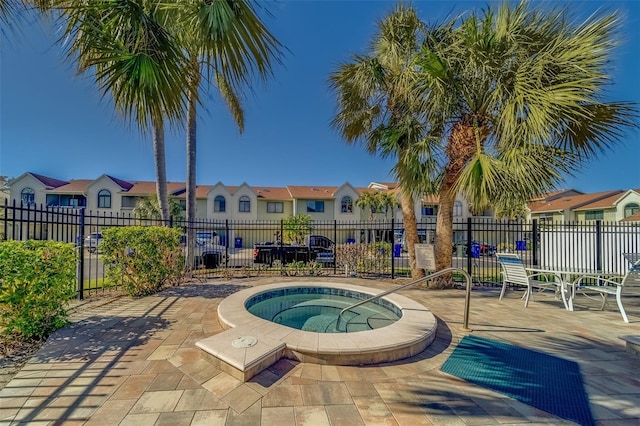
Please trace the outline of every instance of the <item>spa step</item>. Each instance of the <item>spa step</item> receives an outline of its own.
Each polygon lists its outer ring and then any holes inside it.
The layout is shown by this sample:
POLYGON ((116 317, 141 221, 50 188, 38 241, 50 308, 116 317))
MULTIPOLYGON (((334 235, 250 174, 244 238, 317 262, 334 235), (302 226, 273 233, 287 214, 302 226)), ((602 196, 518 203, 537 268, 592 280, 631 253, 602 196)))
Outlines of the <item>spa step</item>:
POLYGON ((640 355, 640 335, 623 335, 625 336, 620 336, 620 339, 626 341, 626 347, 627 351, 631 353, 636 355, 640 355))
POLYGON ((255 336, 251 328, 239 326, 196 342, 196 346, 200 348, 212 356, 221 370, 240 380, 245 382, 273 364, 281 358, 286 346, 284 342, 264 337, 255 336))

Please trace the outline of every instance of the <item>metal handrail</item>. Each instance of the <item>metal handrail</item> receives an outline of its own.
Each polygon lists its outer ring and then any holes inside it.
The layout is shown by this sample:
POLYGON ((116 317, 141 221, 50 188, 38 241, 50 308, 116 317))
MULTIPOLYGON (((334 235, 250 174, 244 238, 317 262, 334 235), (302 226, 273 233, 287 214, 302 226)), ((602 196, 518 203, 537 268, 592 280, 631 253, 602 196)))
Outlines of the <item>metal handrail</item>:
POLYGON ((472 278, 466 271, 460 268, 450 267, 436 272, 432 274, 422 277, 403 285, 390 289, 364 300, 360 301, 341 310, 336 321, 336 330, 339 331, 340 321, 344 313, 356 307, 380 298, 397 291, 411 286, 423 281, 427 281, 450 272, 455 271, 461 272, 465 278, 466 284, 465 309, 463 323, 463 331, 471 331, 468 327, 469 306, 472 278))

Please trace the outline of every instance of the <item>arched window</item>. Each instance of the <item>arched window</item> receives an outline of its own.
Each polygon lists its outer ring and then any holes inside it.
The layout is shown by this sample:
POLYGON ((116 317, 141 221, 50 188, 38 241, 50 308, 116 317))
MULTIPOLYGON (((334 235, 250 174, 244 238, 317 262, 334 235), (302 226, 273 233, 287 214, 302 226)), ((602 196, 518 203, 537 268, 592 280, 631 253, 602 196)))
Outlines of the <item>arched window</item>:
POLYGON ((624 216, 625 218, 630 216, 640 211, 640 206, 636 203, 630 203, 625 206, 624 211, 624 216))
POLYGON ((459 201, 455 201, 454 205, 453 214, 455 216, 462 216, 462 203, 459 201))
POLYGON ((224 196, 220 195, 219 195, 214 198, 214 212, 226 212, 226 201, 224 196))
POLYGON ((111 194, 109 190, 103 189, 98 192, 98 208, 111 208, 111 194))
POLYGON ((21 192, 21 200, 22 204, 27 205, 34 205, 35 203, 35 192, 32 188, 28 187, 25 187, 21 192))
POLYGON ((344 196, 341 201, 341 212, 344 213, 353 213, 353 201, 351 197, 349 196, 344 196))
POLYGON ((249 197, 245 196, 241 196, 239 200, 239 212, 250 212, 250 205, 251 203, 249 197))

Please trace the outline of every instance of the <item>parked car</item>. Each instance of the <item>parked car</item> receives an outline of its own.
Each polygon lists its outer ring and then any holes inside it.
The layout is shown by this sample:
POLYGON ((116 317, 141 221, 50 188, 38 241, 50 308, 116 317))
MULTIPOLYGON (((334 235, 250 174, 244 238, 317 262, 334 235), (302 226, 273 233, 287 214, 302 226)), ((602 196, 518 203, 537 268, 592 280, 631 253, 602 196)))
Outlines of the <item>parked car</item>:
POLYGON ((86 247, 89 251, 89 252, 93 253, 97 251, 102 241, 102 234, 99 232, 94 232, 85 237, 84 242, 84 247, 86 247))
POLYGON ((274 260, 285 264, 298 261, 308 262, 313 260, 326 265, 334 263, 334 242, 325 236, 319 235, 306 235, 304 244, 299 244, 281 243, 277 241, 271 241, 254 244, 253 257, 253 263, 273 265, 274 260))
MULTIPOLYGON (((226 259, 226 246, 215 243, 218 241, 217 236, 214 232, 211 238, 206 238, 201 235, 196 235, 194 257, 194 268, 198 269, 201 268, 211 269, 219 267, 226 259)), ((181 244, 186 246, 186 235, 181 235, 181 244)))

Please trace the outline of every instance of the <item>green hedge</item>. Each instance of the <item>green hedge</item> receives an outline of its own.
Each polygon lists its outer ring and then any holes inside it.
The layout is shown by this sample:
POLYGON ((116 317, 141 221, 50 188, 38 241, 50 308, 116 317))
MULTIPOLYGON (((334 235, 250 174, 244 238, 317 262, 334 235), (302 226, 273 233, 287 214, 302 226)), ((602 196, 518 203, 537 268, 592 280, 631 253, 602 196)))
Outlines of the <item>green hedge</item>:
POLYGON ((134 296, 147 295, 156 292, 166 285, 178 284, 182 276, 184 260, 180 242, 181 230, 172 228, 155 226, 132 226, 119 228, 109 228, 102 231, 103 239, 101 245, 104 263, 107 268, 105 274, 107 281, 111 284, 121 284, 128 294, 134 296))
POLYGON ((27 339, 44 338, 57 329, 67 324, 66 306, 70 298, 76 294, 76 255, 72 244, 49 241, 29 241, 10 241, 0 242, 0 329, 4 335, 12 335, 27 339))

